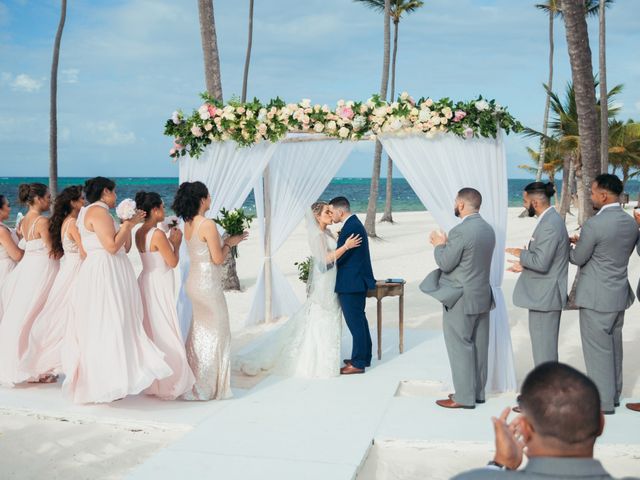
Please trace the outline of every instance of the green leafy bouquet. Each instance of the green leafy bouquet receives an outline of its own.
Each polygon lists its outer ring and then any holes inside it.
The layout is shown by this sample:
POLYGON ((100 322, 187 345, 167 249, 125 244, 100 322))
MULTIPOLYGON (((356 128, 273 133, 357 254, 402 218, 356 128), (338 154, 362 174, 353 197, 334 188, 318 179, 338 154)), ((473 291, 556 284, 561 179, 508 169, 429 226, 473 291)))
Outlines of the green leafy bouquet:
POLYGON ((309 279, 309 274, 312 267, 313 261, 313 257, 308 257, 303 261, 294 263, 298 270, 298 277, 301 282, 307 283, 309 279))
MULTIPOLYGON (((220 210, 220 216, 215 218, 214 222, 222 227, 229 236, 241 235, 250 227, 251 223, 255 217, 251 215, 247 215, 244 210, 241 208, 229 211, 223 208, 220 210)), ((234 258, 238 258, 237 246, 231 247, 231 252, 234 258)))

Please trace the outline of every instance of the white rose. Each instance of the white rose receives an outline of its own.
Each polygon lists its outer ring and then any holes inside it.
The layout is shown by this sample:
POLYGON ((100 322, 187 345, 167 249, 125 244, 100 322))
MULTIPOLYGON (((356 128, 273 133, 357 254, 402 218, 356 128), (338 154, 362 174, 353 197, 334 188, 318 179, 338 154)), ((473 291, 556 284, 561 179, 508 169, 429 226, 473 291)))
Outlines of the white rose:
POLYGON ((196 125, 193 125, 191 129, 191 133, 196 137, 200 137, 204 134, 203 133, 200 127, 196 125))
POLYGON ((267 111, 265 108, 261 108, 259 111, 257 118, 258 121, 263 122, 264 122, 267 116, 267 111))
POLYGON ((247 110, 245 115, 247 119, 249 119, 253 118, 254 113, 252 112, 254 111, 248 110, 247 110))
POLYGON ((324 130, 324 126, 322 123, 318 122, 316 124, 315 122, 314 128, 313 128, 315 132, 320 133, 324 130))
POLYGON ((309 99, 302 99, 301 103, 299 104, 304 108, 309 108, 311 105, 311 100, 309 99))
POLYGON ((434 116, 431 120, 432 124, 435 125, 439 125, 441 121, 440 117, 436 116, 434 116))
POLYGON ((409 96, 408 92, 405 91, 401 93, 400 98, 401 100, 406 101, 409 97, 409 96))
POLYGON ((448 123, 448 119, 445 117, 446 118, 441 118, 440 120, 440 124, 442 125, 446 125, 448 123))
POLYGON ((332 120, 333 121, 329 121, 326 125, 326 130, 330 132, 331 132, 335 131, 337 127, 336 122, 332 120))
POLYGON ((391 122, 390 126, 392 130, 398 130, 402 128, 402 123, 401 119, 397 118, 396 118, 391 122))
POLYGON ((207 132, 211 131, 213 129, 213 125, 209 122, 207 123, 206 123, 204 127, 207 132))
POLYGON ((208 120, 210 117, 209 111, 207 105, 202 105, 198 110, 199 115, 202 120, 208 120))
POLYGON ((136 213, 137 208, 136 207, 136 202, 130 198, 126 198, 122 200, 116 208, 116 215, 122 220, 128 220, 132 218, 136 213))
POLYGON ((362 128, 366 125, 366 119, 365 117, 361 115, 356 115, 358 116, 355 116, 352 123, 354 127, 354 129, 358 130, 362 128))
POLYGON ((345 106, 345 101, 342 99, 341 99, 337 102, 337 106, 340 107, 345 106))
POLYGON ((480 100, 480 101, 475 102, 475 106, 478 111, 484 111, 489 109, 489 103, 484 100, 480 100))
POLYGON ((172 114, 171 119, 174 124, 178 125, 180 122, 180 115, 178 111, 174 111, 172 114))
POLYGON ((419 120, 420 122, 424 122, 428 121, 431 117, 431 115, 430 110, 426 109, 421 109, 418 115, 419 120))
POLYGON ((431 107, 433 104, 434 103, 432 99, 430 98, 429 98, 424 102, 427 107, 431 107))
POLYGON ((345 127, 342 127, 338 132, 339 137, 342 138, 347 138, 349 135, 349 129, 345 127))

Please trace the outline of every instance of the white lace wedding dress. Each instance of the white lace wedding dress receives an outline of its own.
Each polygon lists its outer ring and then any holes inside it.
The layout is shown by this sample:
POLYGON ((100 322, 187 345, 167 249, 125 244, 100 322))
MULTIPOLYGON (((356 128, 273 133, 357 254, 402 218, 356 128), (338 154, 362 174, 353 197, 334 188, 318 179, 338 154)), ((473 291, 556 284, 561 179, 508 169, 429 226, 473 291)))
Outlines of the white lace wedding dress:
POLYGON ((255 375, 262 371, 269 371, 277 375, 313 378, 325 378, 339 375, 342 319, 342 314, 337 297, 334 292, 336 276, 335 264, 327 264, 327 257, 336 250, 336 241, 328 231, 322 232, 316 225, 309 226, 309 240, 313 256, 313 264, 309 276, 309 295, 303 306, 282 325, 260 338, 237 356, 233 366, 247 375, 255 375))

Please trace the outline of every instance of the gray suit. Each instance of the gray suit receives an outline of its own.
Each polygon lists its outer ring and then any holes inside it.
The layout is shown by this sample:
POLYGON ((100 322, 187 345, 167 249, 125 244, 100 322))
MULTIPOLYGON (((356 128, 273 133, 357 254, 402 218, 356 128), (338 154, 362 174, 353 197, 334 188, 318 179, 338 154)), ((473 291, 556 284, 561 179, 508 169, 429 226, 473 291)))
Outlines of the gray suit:
POLYGON ((443 303, 443 330, 450 363, 455 391, 454 400, 462 405, 473 406, 477 400, 484 401, 488 361, 489 313, 494 306, 490 280, 490 268, 495 242, 495 234, 491 226, 477 213, 466 217, 463 222, 451 230, 446 245, 436 246, 434 254, 439 269, 431 273, 420 286, 421 290, 443 303))
POLYGON ((524 269, 517 281, 513 294, 513 304, 529 310, 529 328, 535 365, 550 361, 558 361, 558 336, 561 312, 567 302, 568 269, 570 245, 565 223, 554 208, 550 207, 542 216, 533 233, 527 249, 521 252, 520 262, 524 269))
POLYGON ((576 304, 580 309, 580 327, 584 355, 587 372, 599 389, 603 410, 609 412, 614 411, 614 404, 619 403, 622 386, 622 329, 624 321, 624 312, 633 302, 635 297, 628 280, 628 266, 629 258, 638 240, 638 228, 634 220, 618 206, 612 206, 603 210, 597 215, 587 220, 583 226, 579 241, 570 253, 570 262, 580 267, 576 292, 576 304))
MULTIPOLYGON (((591 458, 549 457, 535 457, 529 459, 525 468, 521 470, 497 470, 488 467, 469 471, 455 476, 452 480, 488 480, 492 479, 537 480, 556 480, 579 479, 606 480, 614 479, 604 468, 599 461, 591 458)), ((628 477, 627 480, 639 480, 635 477, 628 477)))

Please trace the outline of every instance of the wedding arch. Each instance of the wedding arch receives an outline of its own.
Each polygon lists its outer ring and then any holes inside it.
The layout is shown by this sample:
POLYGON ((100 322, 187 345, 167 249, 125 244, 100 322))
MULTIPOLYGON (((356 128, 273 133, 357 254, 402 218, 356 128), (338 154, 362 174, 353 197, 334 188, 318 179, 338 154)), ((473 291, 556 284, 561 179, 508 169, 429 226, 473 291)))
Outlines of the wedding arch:
MULTIPOLYGON (((496 309, 491 312, 489 373, 487 387, 492 391, 516 390, 515 370, 505 301, 502 289, 508 198, 504 134, 522 129, 521 125, 500 104, 481 98, 464 102, 454 102, 447 98, 436 101, 426 97, 416 101, 406 93, 402 93, 396 102, 388 103, 375 96, 365 102, 339 101, 334 111, 326 105, 312 105, 310 99, 288 105, 278 98, 262 105, 259 101, 221 105, 205 95, 203 105, 188 117, 176 110, 166 124, 164 133, 175 138, 169 154, 179 162, 179 182, 200 180, 214 193, 209 216, 216 217, 222 208, 231 209, 240 208, 253 188, 255 194, 258 222, 264 251, 251 310, 245 323, 249 325, 289 315, 299 308, 300 302, 272 258, 305 215, 305 208, 319 197, 349 155, 356 141, 378 139, 402 174, 441 227, 448 231, 458 222, 451 212, 451 202, 461 187, 476 187, 483 195, 482 215, 496 231, 496 247, 493 255, 490 280, 496 301, 496 309)), ((189 302, 181 288, 178 307, 183 333, 192 318, 189 302)), ((183 280, 188 270, 188 255, 181 255, 181 271, 183 280)))

